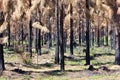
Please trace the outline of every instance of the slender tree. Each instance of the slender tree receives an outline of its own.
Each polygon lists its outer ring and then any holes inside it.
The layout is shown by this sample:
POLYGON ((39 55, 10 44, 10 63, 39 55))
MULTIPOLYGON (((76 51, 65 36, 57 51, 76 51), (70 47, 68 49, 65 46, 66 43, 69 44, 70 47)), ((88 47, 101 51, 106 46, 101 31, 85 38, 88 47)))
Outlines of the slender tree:
POLYGON ((86 65, 90 65, 90 51, 89 38, 89 16, 88 16, 90 8, 89 5, 90 7, 89 0, 86 0, 86 10, 87 8, 86 13, 86 65))
POLYGON ((38 33, 38 29, 36 27, 35 32, 35 48, 37 53, 38 53, 37 44, 38 33))
MULTIPOLYGON (((0 69, 1 71, 5 70, 4 59, 3 48, 3 44, 0 44, 0 69)), ((3 37, 3 33, 1 33, 0 36, 0 38, 3 37)))
POLYGON ((58 17, 59 19, 58 15, 59 17, 58 8, 58 0, 56 0, 55 9, 55 20, 56 32, 56 39, 55 37, 56 41, 55 56, 55 64, 58 64, 59 62, 59 21, 58 17))
POLYGON ((93 28, 92 30, 92 34, 91 32, 92 40, 92 46, 94 46, 95 38, 95 33, 93 28))
POLYGON ((82 43, 86 42, 85 41, 85 33, 84 26, 85 28, 84 24, 84 20, 82 18, 82 24, 81 22, 82 26, 82 35, 81 33, 82 37, 82 43))
POLYGON ((21 36, 22 34, 22 45, 23 47, 24 37, 24 26, 23 23, 21 27, 22 27, 21 33, 22 32, 21 36))
POLYGON ((52 47, 52 40, 51 36, 52 38, 51 32, 51 28, 50 19, 50 15, 48 15, 47 20, 48 27, 49 31, 48 36, 48 46, 49 48, 52 47))
POLYGON ((38 33, 37 37, 38 35, 37 42, 37 47, 38 51, 37 49, 38 53, 37 51, 38 55, 41 55, 41 30, 39 28, 38 33))
POLYGON ((70 55, 73 55, 73 21, 72 17, 73 13, 73 8, 71 3, 70 5, 70 55))
POLYGON ((97 35, 97 44, 99 48, 100 46, 100 28, 99 19, 99 15, 98 18, 98 22, 97 35))
MULTIPOLYGON (((0 43, 0 69, 1 71, 5 70, 4 57, 4 55, 3 52, 4 54, 3 49, 3 44, 0 43)), ((0 27, 3 23, 4 21, 4 16, 3 12, 0 12, 0 27)), ((4 37, 3 36, 3 33, 0 33, 0 38, 4 37)))
POLYGON ((10 37, 11 33, 10 28, 10 22, 8 22, 8 48, 10 48, 10 37))
POLYGON ((63 3, 61 1, 60 8, 60 65, 61 71, 64 71, 64 39, 63 41, 64 37, 63 31, 64 33, 63 26, 63 18, 64 20, 63 16, 64 18, 63 13, 63 3))
MULTIPOLYGON (((30 15, 29 23, 29 27, 28 31, 29 29, 28 34, 28 51, 30 55, 31 58, 32 56, 32 19, 30 15)), ((31 0, 29 0, 29 7, 33 6, 32 5, 31 0)))
POLYGON ((32 21, 31 18, 29 22, 29 26, 28 39, 28 51, 30 55, 31 58, 32 56, 32 21))
POLYGON ((81 46, 81 27, 80 18, 80 14, 78 14, 78 21, 79 33, 79 46, 81 46))
POLYGON ((106 41, 106 46, 108 46, 108 26, 107 24, 106 29, 105 35, 106 33, 105 37, 106 41))

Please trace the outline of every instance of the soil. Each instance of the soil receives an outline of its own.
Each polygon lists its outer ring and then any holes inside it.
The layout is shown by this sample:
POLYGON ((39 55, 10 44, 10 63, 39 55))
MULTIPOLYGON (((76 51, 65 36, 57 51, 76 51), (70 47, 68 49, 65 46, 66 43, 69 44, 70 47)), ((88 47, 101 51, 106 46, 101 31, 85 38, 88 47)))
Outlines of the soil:
MULTIPOLYGON (((120 66, 114 65, 108 67, 106 66, 101 66, 98 68, 94 68, 94 66, 91 67, 94 69, 88 70, 87 68, 83 70, 83 69, 80 68, 80 65, 70 65, 66 64, 65 67, 65 72, 60 72, 60 66, 55 64, 54 63, 54 54, 49 53, 40 55, 37 57, 37 55, 34 55, 32 59, 32 64, 24 64, 21 60, 19 54, 5 54, 5 64, 6 70, 4 71, 3 72, 1 76, 1 80, 2 80, 2 78, 5 80, 120 80, 120 66), (17 58, 13 60, 7 60, 7 58, 9 59, 8 57, 12 56, 14 55, 18 55, 15 57, 17 58), (5 77, 6 79, 4 79, 5 77)), ((77 56, 72 56, 75 58, 77 58, 77 56)), ((88 68, 90 68, 89 65, 88 68)))

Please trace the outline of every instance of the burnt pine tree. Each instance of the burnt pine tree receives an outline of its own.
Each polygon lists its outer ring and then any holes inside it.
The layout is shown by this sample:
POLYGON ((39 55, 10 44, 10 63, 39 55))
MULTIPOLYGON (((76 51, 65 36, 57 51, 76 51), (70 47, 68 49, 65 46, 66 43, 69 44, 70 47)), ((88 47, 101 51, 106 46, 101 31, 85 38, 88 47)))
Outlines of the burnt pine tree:
POLYGON ((22 38, 22 45, 23 47, 24 35, 24 26, 23 23, 21 27, 22 27, 21 33, 23 34, 21 34, 22 38))
POLYGON ((35 32, 35 48, 37 53, 38 53, 37 44, 38 33, 38 29, 36 27, 35 32))
POLYGON ((42 30, 38 29, 38 31, 37 35, 38 33, 37 38, 37 49, 38 53, 37 51, 38 55, 41 55, 41 31, 42 30))
POLYGON ((38 55, 41 55, 41 30, 39 29, 35 29, 35 37, 36 35, 35 40, 35 45, 36 51, 38 55))
POLYGON ((85 20, 81 19, 82 21, 81 26, 82 24, 82 35, 81 33, 82 37, 81 35, 82 39, 82 43, 86 42, 85 41, 85 34, 84 25, 84 21, 85 20))
MULTIPOLYGON (((28 51, 30 55, 31 58, 32 56, 32 20, 30 16, 29 24, 28 35, 28 51)), ((29 7, 33 6, 32 5, 31 0, 29 0, 29 7)))
POLYGON ((50 19, 50 15, 48 15, 47 19, 47 23, 49 31, 48 36, 48 46, 49 48, 52 47, 52 40, 51 36, 52 38, 51 33, 51 28, 50 19))
POLYGON ((99 48, 100 46, 100 30, 99 26, 100 28, 99 17, 98 15, 98 23, 97 36, 97 44, 99 48))
POLYGON ((106 46, 108 46, 108 24, 106 27, 106 31, 105 33, 106 35, 105 34, 106 42, 106 46))
POLYGON ((81 46, 81 28, 80 17, 80 13, 78 16, 78 21, 79 33, 79 46, 81 46))
MULTIPOLYGON (((3 49, 3 44, 0 44, 0 70, 3 70, 1 71, 5 70, 4 62, 4 58, 3 49)), ((1 33, 0 36, 0 38, 3 37, 3 33, 1 33)))
POLYGON ((63 18, 64 20, 63 16, 64 18, 63 13, 64 15, 63 10, 63 3, 61 1, 60 8, 60 67, 61 71, 62 71, 66 70, 64 68, 64 35, 63 32, 64 34, 63 25, 63 18))
POLYGON ((112 6, 113 13, 113 17, 112 17, 114 22, 117 24, 115 28, 115 37, 116 39, 115 44, 116 42, 115 47, 116 45, 115 50, 115 64, 120 65, 120 24, 119 26, 120 15, 119 17, 120 14, 117 14, 118 8, 117 0, 113 1, 115 2, 113 8, 112 6))
POLYGON ((92 30, 91 36, 92 38, 92 46, 94 46, 95 38, 95 33, 93 28, 92 30))
MULTIPOLYGON (((1 71, 5 70, 4 59, 3 48, 3 44, 0 44, 0 69, 1 71)), ((4 20, 4 16, 3 12, 0 12, 0 24, 1 26, 4 20)), ((1 33, 0 36, 1 39, 3 37, 3 33, 1 33)))
POLYGON ((29 25, 28 38, 28 51, 30 55, 31 58, 32 56, 32 21, 30 18, 29 25))
POLYGON ((59 22, 58 15, 59 17, 58 8, 58 0, 56 0, 55 9, 55 21, 56 31, 56 35, 55 39, 56 41, 55 54, 55 64, 59 64, 59 22))
MULTIPOLYGON (((35 43, 36 51, 38 55, 41 55, 41 29, 36 29, 35 32, 36 36, 35 43)), ((36 16, 37 14, 37 21, 39 21, 42 26, 41 19, 41 13, 38 7, 37 11, 36 16)))
POLYGON ((89 0, 86 0, 86 65, 90 65, 90 47, 89 43, 90 45, 89 40, 89 14, 88 16, 90 8, 89 5, 90 7, 89 2, 89 0))
POLYGON ((8 29, 7 27, 8 31, 8 48, 10 48, 10 33, 11 35, 10 26, 10 22, 8 22, 8 29))
POLYGON ((72 4, 70 4, 70 55, 73 55, 73 18, 72 20, 73 11, 72 4))

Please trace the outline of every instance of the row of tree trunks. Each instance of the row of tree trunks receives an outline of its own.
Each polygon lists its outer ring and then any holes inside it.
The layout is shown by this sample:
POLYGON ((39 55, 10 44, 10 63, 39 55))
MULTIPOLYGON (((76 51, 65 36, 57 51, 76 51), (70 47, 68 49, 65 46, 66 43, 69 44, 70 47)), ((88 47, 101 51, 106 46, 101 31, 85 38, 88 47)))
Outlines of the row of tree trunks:
POLYGON ((55 26, 56 26, 56 37, 55 37, 56 39, 55 40, 56 40, 56 48, 55 48, 55 64, 59 64, 59 61, 60 61, 60 69, 63 72, 65 70, 65 67, 64 67, 64 52, 65 50, 64 49, 65 47, 64 47, 65 45, 64 45, 65 40, 64 40, 64 29, 63 29, 64 11, 63 11, 63 4, 61 0, 61 4, 60 4, 60 19, 59 19, 59 13, 58 13, 59 11, 58 11, 58 0, 56 0, 56 5, 55 5, 55 26), (60 55, 60 60, 59 60, 59 55, 60 55), (60 23, 60 27, 59 27, 59 23, 60 23), (59 22, 59 20, 61 21, 59 22), (59 52, 59 51, 61 51, 59 52), (59 54, 60 53, 60 54, 59 54))

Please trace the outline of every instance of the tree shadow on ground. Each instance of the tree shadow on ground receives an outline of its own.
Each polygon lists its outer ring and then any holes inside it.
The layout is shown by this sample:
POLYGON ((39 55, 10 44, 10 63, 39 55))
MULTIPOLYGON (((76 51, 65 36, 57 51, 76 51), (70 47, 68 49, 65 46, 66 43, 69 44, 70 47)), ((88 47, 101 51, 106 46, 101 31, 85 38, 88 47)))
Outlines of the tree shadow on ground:
POLYGON ((52 71, 48 71, 42 72, 45 74, 55 76, 61 76, 66 74, 67 73, 73 72, 71 73, 77 72, 81 72, 83 70, 66 70, 63 72, 59 70, 50 70, 52 71))
POLYGON ((16 66, 12 63, 5 62, 5 64, 12 66, 10 67, 14 67, 16 66))
POLYGON ((68 73, 73 72, 71 73, 78 72, 82 72, 84 70, 66 70, 63 72, 59 70, 55 70, 47 71, 38 71, 40 72, 36 71, 27 71, 20 69, 17 68, 10 71, 15 72, 19 74, 26 75, 30 75, 32 73, 41 73, 52 76, 61 76, 66 74, 67 73, 68 73))
POLYGON ((55 66, 54 65, 53 63, 49 63, 47 62, 43 64, 32 64, 26 65, 28 64, 22 65, 29 68, 40 69, 41 69, 41 67, 51 68, 55 66))
POLYGON ((96 53, 95 52, 94 57, 105 56, 114 56, 114 54, 110 53, 96 53))
MULTIPOLYGON (((71 56, 64 56, 65 58, 65 60, 69 61, 80 62, 81 62, 81 61, 86 59, 85 56, 80 56, 76 58, 77 57, 71 56)), ((90 56, 90 60, 94 60, 95 59, 94 56, 90 56)))
POLYGON ((28 75, 32 73, 32 71, 25 71, 21 69, 13 69, 12 71, 17 73, 20 74, 28 74, 28 75))
POLYGON ((74 61, 80 61, 85 59, 85 57, 84 56, 77 58, 73 56, 64 56, 65 60, 74 61))
POLYGON ((97 62, 97 63, 92 64, 98 66, 109 64, 115 64, 112 62, 104 62, 106 63, 101 62, 97 62))

